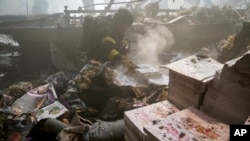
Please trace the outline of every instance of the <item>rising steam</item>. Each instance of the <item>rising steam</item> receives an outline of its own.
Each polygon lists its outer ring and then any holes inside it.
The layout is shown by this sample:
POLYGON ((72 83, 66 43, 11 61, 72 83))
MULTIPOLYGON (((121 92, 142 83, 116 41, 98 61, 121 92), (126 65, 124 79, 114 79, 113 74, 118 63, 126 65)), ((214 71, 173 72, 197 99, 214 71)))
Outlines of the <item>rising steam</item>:
POLYGON ((148 64, 154 66, 158 66, 161 64, 159 59, 159 55, 164 52, 164 50, 168 49, 174 44, 174 40, 173 36, 171 32, 167 27, 163 26, 156 26, 152 27, 148 27, 147 32, 146 34, 142 35, 138 35, 137 40, 137 46, 135 50, 136 51, 133 51, 131 56, 133 56, 133 62, 136 64, 148 64))

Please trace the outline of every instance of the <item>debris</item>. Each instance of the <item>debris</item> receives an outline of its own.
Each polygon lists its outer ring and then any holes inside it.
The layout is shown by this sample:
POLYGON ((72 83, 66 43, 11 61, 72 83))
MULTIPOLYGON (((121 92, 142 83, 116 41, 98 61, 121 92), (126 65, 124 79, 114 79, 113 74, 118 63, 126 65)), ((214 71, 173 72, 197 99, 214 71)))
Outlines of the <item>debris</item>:
POLYGON ((138 73, 138 77, 143 77, 147 79, 155 79, 162 78, 162 74, 159 72, 160 71, 151 66, 146 64, 141 64, 136 66, 138 66, 137 70, 136 68, 136 73, 138 73))
POLYGON ((85 104, 80 98, 78 94, 78 91, 77 90, 72 88, 73 89, 67 89, 67 91, 59 97, 59 101, 71 112, 81 112, 86 111, 87 107, 85 104))
POLYGON ((113 83, 119 86, 136 86, 137 82, 135 78, 132 77, 127 75, 121 71, 117 70, 114 70, 113 74, 114 76, 113 75, 114 80, 113 78, 113 83))
POLYGON ((6 107, 4 108, 0 108, 0 113, 10 114, 11 112, 11 108, 10 107, 6 107))
POLYGON ((33 118, 27 115, 23 115, 23 116, 11 119, 6 119, 3 121, 4 125, 5 136, 4 134, 3 138, 7 139, 11 139, 16 140, 14 139, 24 140, 25 138, 25 137, 31 129, 34 123, 34 120, 31 119, 33 118))
POLYGON ((36 111, 35 110, 35 114, 37 121, 40 121, 41 119, 50 118, 57 118, 61 116, 67 112, 69 111, 60 103, 61 102, 56 101, 55 102, 47 106, 36 111))
POLYGON ((56 119, 49 118, 47 119, 43 119, 41 120, 37 123, 34 126, 30 131, 27 136, 27 138, 31 138, 32 140, 41 141, 47 140, 52 141, 57 141, 57 136, 64 128, 68 127, 68 125, 56 119))
POLYGON ((54 102, 57 98, 57 96, 53 87, 53 85, 48 84, 44 84, 46 85, 41 86, 29 91, 24 95, 15 101, 12 106, 12 114, 17 115, 19 115, 25 113, 31 113, 38 109, 42 107, 44 107, 54 102))
POLYGON ((10 134, 7 139, 9 141, 20 141, 22 139, 22 135, 19 133, 14 132, 10 134))
POLYGON ((195 58, 191 58, 191 62, 193 63, 197 63, 197 60, 195 58))
POLYGON ((233 48, 233 44, 235 40, 236 34, 232 34, 234 35, 230 35, 227 39, 227 40, 224 41, 224 44, 222 48, 225 49, 229 50, 233 48))
POLYGON ((78 115, 76 113, 68 127, 64 128, 58 135, 57 137, 58 141, 73 141, 71 140, 78 141, 85 141, 89 140, 89 133, 91 129, 92 125, 92 122, 88 121, 89 120, 84 119, 78 115))
POLYGON ((19 83, 12 85, 11 86, 7 88, 6 93, 6 94, 15 98, 16 99, 22 96, 24 95, 22 94, 24 94, 33 88, 33 87, 32 83, 28 82, 19 82, 19 83))
POLYGON ((58 72, 54 74, 49 76, 44 82, 47 83, 52 83, 56 91, 62 90, 68 80, 67 76, 66 75, 63 71, 59 71, 61 72, 58 72))
POLYGON ((162 74, 162 76, 161 77, 156 79, 151 79, 150 77, 149 82, 149 84, 152 84, 160 86, 168 86, 169 82, 169 76, 167 75, 162 74))
POLYGON ((229 36, 227 40, 226 39, 224 46, 223 44, 223 49, 218 59, 221 62, 226 62, 230 60, 234 59, 241 56, 242 55, 248 50, 248 46, 250 45, 249 30, 250 26, 249 22, 244 22, 241 30, 238 34, 229 36))
POLYGON ((197 56, 203 58, 209 58, 210 57, 209 53, 209 49, 205 48, 203 48, 198 52, 197 56))
POLYGON ((119 120, 108 122, 100 120, 96 120, 98 121, 94 123, 91 129, 89 134, 90 136, 90 140, 97 141, 111 141, 122 140, 120 139, 124 138, 124 120, 121 119, 119 120))
POLYGON ((43 119, 38 122, 31 130, 27 136, 28 138, 32 138, 32 140, 43 141, 41 140, 60 141, 70 141, 75 140, 73 141, 89 140, 89 132, 91 128, 92 124, 91 122, 85 119, 84 119, 76 114, 68 125, 56 119, 52 118, 43 119))
POLYGON ((0 94, 0 107, 2 107, 12 104, 13 100, 13 97, 3 94, 0 94))

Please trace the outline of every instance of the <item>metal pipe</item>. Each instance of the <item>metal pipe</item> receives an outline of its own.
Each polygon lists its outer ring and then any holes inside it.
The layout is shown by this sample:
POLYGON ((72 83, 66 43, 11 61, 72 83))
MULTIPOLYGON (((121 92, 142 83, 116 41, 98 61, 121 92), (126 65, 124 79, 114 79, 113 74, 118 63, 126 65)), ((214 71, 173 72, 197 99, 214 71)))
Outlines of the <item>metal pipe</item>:
MULTIPOLYGON (((136 0, 138 1, 124 2, 116 2, 111 4, 119 4, 132 3, 145 1, 147 0, 136 0)), ((89 7, 97 5, 107 5, 111 3, 97 3, 99 4, 94 4, 83 6, 83 8, 89 7)))

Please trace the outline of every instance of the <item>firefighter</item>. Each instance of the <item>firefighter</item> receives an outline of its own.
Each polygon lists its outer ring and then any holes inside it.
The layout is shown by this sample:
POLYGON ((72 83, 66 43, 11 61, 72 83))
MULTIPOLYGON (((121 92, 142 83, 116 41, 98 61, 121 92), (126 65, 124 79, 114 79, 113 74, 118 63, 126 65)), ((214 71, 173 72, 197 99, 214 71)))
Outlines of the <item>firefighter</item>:
POLYGON ((122 41, 127 30, 132 24, 134 20, 132 13, 127 9, 125 8, 119 8, 117 12, 112 15, 104 16, 93 17, 89 17, 85 18, 85 20, 83 24, 83 36, 83 40, 82 42, 85 49, 87 48, 86 52, 89 60, 95 60, 101 62, 111 62, 114 64, 118 64, 122 63, 123 64, 127 67, 132 68, 136 67, 132 62, 127 59, 126 55, 127 51, 124 51, 124 46, 122 43, 122 41))

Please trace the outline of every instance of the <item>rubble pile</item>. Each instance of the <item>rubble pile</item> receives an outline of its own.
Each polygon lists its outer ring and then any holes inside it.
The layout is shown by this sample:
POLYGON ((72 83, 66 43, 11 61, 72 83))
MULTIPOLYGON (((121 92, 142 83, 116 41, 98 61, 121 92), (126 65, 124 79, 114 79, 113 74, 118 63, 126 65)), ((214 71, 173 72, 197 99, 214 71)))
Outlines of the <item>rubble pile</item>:
POLYGON ((229 36, 227 40, 224 41, 223 49, 218 59, 218 61, 222 62, 226 62, 233 59, 238 57, 242 55, 247 51, 249 50, 250 43, 249 32, 249 24, 248 22, 244 22, 242 30, 238 33, 239 34, 229 36))
POLYGON ((3 132, 0 138, 4 140, 13 136, 18 136, 18 138, 36 140, 43 140, 45 136, 52 140, 67 138, 71 135, 76 135, 74 139, 79 140, 83 138, 97 140, 112 140, 124 138, 123 126, 124 128, 123 113, 125 111, 148 105, 159 101, 166 100, 168 93, 167 82, 166 78, 161 76, 160 72, 149 66, 142 65, 136 72, 129 74, 123 73, 123 75, 117 70, 95 61, 89 61, 81 70, 78 74, 73 77, 67 71, 61 71, 51 75, 44 79, 40 85, 38 86, 29 82, 20 82, 12 85, 5 89, 2 94, 0 111, 2 118, 0 121, 3 132), (76 115, 80 120, 77 124, 72 124, 76 115), (134 77, 133 84, 128 80, 134 77), (148 80, 152 80, 159 83, 153 83, 148 80), (21 123, 20 128, 14 128, 21 123), (137 80, 134 76, 139 76, 137 80))
POLYGON ((18 98, 25 94, 27 92, 31 90, 32 88, 33 90, 33 84, 29 82, 19 82, 10 86, 6 89, 6 94, 13 97, 18 98))
POLYGON ((236 22, 240 20, 241 20, 242 17, 241 16, 237 11, 229 7, 221 8, 217 7, 213 7, 209 8, 202 7, 200 8, 194 9, 195 11, 195 18, 194 18, 196 23, 225 23, 236 22))

